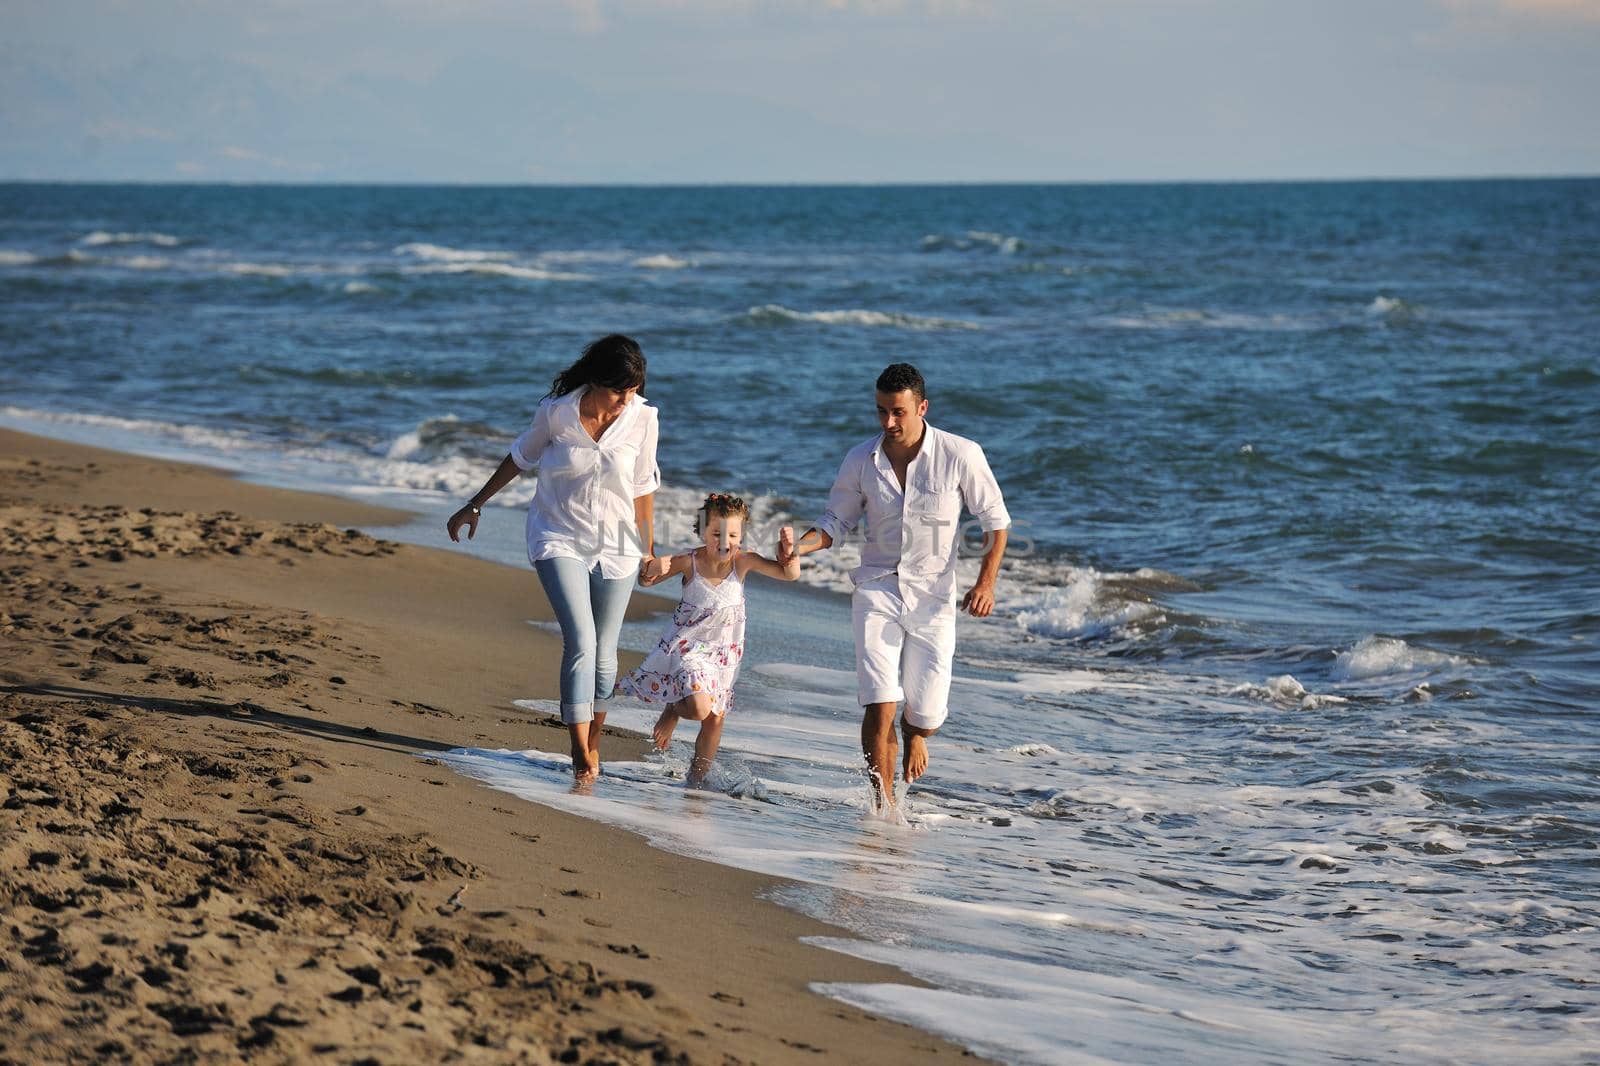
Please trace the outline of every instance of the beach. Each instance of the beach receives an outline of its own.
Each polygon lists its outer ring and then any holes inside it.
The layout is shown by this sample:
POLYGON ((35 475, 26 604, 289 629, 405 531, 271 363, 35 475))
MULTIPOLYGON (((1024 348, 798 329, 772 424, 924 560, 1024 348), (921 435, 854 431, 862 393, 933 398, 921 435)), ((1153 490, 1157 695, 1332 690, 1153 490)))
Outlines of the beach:
MULTIPOLYGON (((774 879, 655 850, 636 835, 498 793, 446 770, 428 754, 466 745, 564 751, 564 728, 511 706, 513 695, 554 692, 559 639, 526 621, 549 616, 534 574, 363 534, 404 516, 347 500, 245 484, 218 471, 0 430, 0 884, 6 944, 0 959, 0 1061, 301 1061, 772 1062, 953 1060, 962 1049, 808 991, 813 982, 908 982, 902 972, 800 942, 842 931, 762 899, 774 879)), ((638 759, 641 738, 607 732, 607 759, 638 759)))
MULTIPOLYGON (((260 811, 334 791, 316 816, 342 832, 415 833, 493 877, 427 880, 426 921, 462 886, 466 911, 502 910, 593 965, 695 1015, 692 1025, 763 1061, 795 1051, 777 1040, 871 1049, 806 1022, 752 1025, 715 993, 761 997, 704 977, 756 966, 785 1010, 867 1010, 1005 1062, 1322 1062, 1328 1049, 1374 1061, 1589 1061, 1600 1043, 1597 744, 1600 418, 1596 180, 1161 185, 601 187, 0 185, 0 428, 148 457, 93 459, 32 439, 3 491, 36 514, 5 523, 15 580, 66 582, 6 594, 3 670, 66 688, 193 702, 186 742, 231 743, 222 728, 299 746, 331 767, 272 768, 254 796, 206 779, 180 790, 294 844, 306 832, 260 811), (520 479, 493 498, 470 545, 445 539, 445 520, 489 478, 556 375, 597 335, 616 328, 641 342, 660 428, 657 547, 685 551, 707 492, 733 492, 752 506, 745 542, 770 554, 779 527, 815 524, 844 454, 877 432, 872 380, 890 360, 910 359, 928 381, 930 424, 980 443, 1015 522, 990 618, 958 618, 950 715, 893 821, 874 818, 862 773, 850 593, 859 545, 807 555, 798 582, 751 581, 743 669, 709 790, 685 791, 691 729, 661 755, 616 735, 593 793, 573 795, 564 731, 551 727, 555 627, 528 567, 523 519, 536 479, 520 479), (755 928, 775 956, 702 940, 696 900, 755 928), (538 869, 518 912, 490 883, 538 869), (598 906, 611 928, 574 930, 598 906)), ((57 843, 17 853, 12 869, 44 886, 69 869, 57 843)), ((662 618, 637 611, 621 632, 627 664, 660 640, 662 618)), ((618 699, 607 726, 645 736, 659 710, 618 699)), ((60 711, 91 696, 9 692, 60 711)), ((920 1036, 871 1023, 901 1058, 920 1036)), ((165 721, 138 705, 103 703, 136 723, 165 721)))

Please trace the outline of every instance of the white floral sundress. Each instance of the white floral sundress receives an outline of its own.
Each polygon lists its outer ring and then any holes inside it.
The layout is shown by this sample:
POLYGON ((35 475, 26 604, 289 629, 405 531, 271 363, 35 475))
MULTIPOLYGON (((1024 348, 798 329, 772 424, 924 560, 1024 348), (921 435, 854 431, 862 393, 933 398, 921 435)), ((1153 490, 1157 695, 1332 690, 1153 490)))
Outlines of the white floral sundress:
POLYGON ((690 581, 685 585, 680 602, 672 616, 670 627, 639 667, 617 682, 616 692, 648 702, 668 704, 700 694, 711 696, 713 713, 722 716, 732 707, 734 686, 743 656, 745 631, 745 594, 737 566, 715 586, 696 574, 693 554, 690 555, 690 581))

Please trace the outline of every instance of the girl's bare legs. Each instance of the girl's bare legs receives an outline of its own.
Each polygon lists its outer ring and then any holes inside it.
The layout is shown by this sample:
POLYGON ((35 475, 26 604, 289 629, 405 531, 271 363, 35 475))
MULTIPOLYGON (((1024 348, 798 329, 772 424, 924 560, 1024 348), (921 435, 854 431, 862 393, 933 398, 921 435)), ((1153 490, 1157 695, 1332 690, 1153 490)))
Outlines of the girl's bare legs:
POLYGON ((709 714, 702 720, 686 782, 690 788, 699 788, 703 786, 719 748, 722 728, 724 719, 722 715, 709 714))
POLYGON ((693 787, 702 783, 719 746, 722 722, 720 717, 712 712, 713 701, 709 696, 696 695, 669 705, 663 712, 653 732, 657 748, 665 750, 678 721, 684 719, 702 722, 701 729, 696 741, 695 754, 691 760, 688 782, 693 787))
POLYGON ((684 700, 667 705, 659 717, 652 730, 652 737, 657 750, 665 751, 668 747, 680 715, 680 709, 690 701, 684 700))
POLYGON ((703 695, 697 695, 679 700, 666 706, 652 730, 652 736, 657 750, 666 751, 679 719, 701 721, 711 714, 712 701, 710 697, 703 695))

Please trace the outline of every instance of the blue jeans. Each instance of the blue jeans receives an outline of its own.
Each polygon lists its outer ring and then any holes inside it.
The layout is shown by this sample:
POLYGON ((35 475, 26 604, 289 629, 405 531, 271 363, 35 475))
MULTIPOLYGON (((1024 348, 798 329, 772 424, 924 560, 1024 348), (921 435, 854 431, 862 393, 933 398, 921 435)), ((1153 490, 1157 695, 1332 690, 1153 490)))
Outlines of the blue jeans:
POLYGON ((563 638, 560 680, 560 704, 562 721, 568 725, 592 721, 596 701, 603 703, 611 698, 616 678, 618 641, 624 613, 636 580, 634 576, 612 579, 603 577, 598 564, 591 572, 577 559, 557 558, 535 561, 534 566, 559 623, 563 638))

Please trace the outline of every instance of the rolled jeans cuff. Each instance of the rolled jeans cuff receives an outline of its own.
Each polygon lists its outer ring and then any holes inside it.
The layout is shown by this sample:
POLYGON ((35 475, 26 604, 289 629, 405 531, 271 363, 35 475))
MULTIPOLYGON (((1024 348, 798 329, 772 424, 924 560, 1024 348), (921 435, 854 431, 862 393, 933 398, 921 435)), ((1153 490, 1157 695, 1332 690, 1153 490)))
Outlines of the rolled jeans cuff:
POLYGON ((560 706, 561 719, 564 724, 571 725, 592 722, 594 714, 594 707, 592 702, 570 704, 562 702, 560 706))

